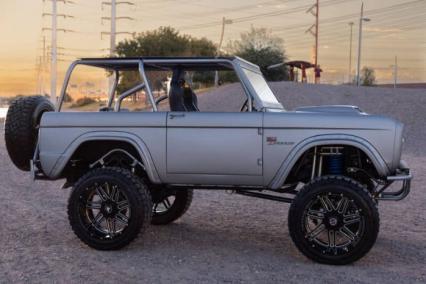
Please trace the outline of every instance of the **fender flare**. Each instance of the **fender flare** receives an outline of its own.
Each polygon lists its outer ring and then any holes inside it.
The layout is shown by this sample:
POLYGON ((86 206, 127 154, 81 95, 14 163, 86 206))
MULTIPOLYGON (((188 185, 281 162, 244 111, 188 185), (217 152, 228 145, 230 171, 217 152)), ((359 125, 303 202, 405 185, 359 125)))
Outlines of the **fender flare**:
POLYGON ((367 155, 374 165, 379 175, 384 176, 388 175, 389 169, 383 158, 374 146, 366 140, 357 136, 342 134, 327 134, 325 135, 321 135, 313 136, 301 141, 295 146, 284 160, 268 187, 272 189, 277 189, 283 185, 291 170, 302 155, 309 149, 316 146, 331 144, 336 144, 352 146, 360 149, 367 155))
POLYGON ((161 183, 161 180, 159 176, 151 155, 148 148, 142 139, 138 136, 134 134, 128 132, 122 131, 91 131, 83 134, 79 136, 70 143, 57 161, 48 176, 55 177, 59 176, 74 153, 82 143, 90 141, 105 140, 109 140, 126 142, 132 145, 136 149, 142 160, 142 162, 146 169, 147 174, 150 179, 152 183, 161 183))

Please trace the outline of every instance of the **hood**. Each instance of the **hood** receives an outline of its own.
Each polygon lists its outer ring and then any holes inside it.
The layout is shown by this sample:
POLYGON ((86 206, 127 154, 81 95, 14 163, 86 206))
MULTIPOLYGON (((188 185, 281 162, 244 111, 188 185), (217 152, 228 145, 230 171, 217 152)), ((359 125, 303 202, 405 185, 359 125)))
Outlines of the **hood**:
POLYGON ((295 111, 305 112, 326 113, 335 113, 353 115, 365 115, 368 113, 363 112, 360 108, 356 106, 346 105, 325 105, 321 106, 307 106, 296 108, 295 111))

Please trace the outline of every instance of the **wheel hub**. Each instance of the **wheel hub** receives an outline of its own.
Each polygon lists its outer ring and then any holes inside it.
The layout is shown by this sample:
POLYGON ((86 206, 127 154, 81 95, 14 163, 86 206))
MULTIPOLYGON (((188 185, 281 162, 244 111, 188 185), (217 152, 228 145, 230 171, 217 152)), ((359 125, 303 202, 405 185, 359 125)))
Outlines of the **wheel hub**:
POLYGON ((337 225, 337 221, 338 222, 336 217, 330 217, 328 221, 331 226, 336 226, 337 225))
POLYGON ((104 216, 109 217, 113 217, 118 213, 118 209, 116 204, 114 202, 110 202, 106 201, 107 202, 103 202, 101 206, 101 212, 102 212, 104 216))
POLYGON ((326 214, 324 219, 324 223, 327 228, 330 229, 339 229, 343 224, 343 215, 337 212, 331 212, 327 214, 326 214))

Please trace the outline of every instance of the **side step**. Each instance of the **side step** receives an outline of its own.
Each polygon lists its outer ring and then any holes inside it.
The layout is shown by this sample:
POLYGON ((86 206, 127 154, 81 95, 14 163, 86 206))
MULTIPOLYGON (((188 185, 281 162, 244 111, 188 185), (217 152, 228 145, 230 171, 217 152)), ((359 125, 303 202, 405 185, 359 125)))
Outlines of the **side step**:
POLYGON ((258 192, 249 191, 245 190, 236 190, 235 193, 241 195, 247 196, 260 198, 270 200, 282 202, 287 203, 292 203, 293 199, 293 198, 284 197, 267 194, 262 193, 258 192))

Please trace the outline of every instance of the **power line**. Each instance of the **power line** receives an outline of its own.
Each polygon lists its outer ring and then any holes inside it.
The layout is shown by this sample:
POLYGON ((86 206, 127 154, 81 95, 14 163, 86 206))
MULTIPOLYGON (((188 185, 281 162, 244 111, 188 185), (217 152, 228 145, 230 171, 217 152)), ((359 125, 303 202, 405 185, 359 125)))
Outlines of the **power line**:
MULTIPOLYGON (((282 15, 295 13, 304 11, 310 8, 311 6, 309 3, 308 5, 304 5, 286 9, 281 9, 276 11, 256 14, 254 15, 232 18, 233 23, 238 23, 250 21, 261 18, 268 17, 278 16, 282 15)), ((221 25, 221 21, 212 21, 212 22, 183 26, 177 27, 178 30, 187 30, 207 28, 215 26, 221 25)), ((355 0, 328 0, 321 5, 328 6, 342 3, 351 1, 355 0)))

